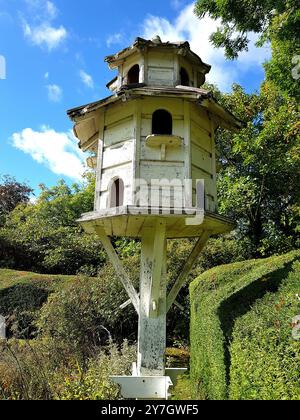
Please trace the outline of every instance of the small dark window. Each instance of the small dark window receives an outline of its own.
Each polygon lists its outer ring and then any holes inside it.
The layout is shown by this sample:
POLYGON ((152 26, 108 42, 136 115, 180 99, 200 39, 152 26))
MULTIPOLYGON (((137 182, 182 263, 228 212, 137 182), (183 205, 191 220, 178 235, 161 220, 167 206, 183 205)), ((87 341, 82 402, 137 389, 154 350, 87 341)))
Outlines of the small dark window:
POLYGON ((205 82, 206 79, 204 74, 203 74, 199 72, 198 71, 197 78, 197 87, 201 87, 205 82))
POLYGON ((123 206, 124 200, 124 182, 119 178, 112 183, 110 194, 111 194, 110 199, 110 207, 113 208, 119 207, 123 206))
POLYGON ((188 73, 184 68, 181 68, 180 73, 180 78, 182 87, 183 86, 190 86, 190 81, 188 73))
POLYGON ((173 133, 173 121, 172 116, 168 111, 162 110, 158 110, 154 112, 152 120, 152 134, 157 135, 172 135, 173 133))
POLYGON ((139 83, 139 79, 140 69, 139 65, 135 65, 129 70, 128 75, 128 79, 127 83, 130 85, 131 84, 137 84, 139 83))

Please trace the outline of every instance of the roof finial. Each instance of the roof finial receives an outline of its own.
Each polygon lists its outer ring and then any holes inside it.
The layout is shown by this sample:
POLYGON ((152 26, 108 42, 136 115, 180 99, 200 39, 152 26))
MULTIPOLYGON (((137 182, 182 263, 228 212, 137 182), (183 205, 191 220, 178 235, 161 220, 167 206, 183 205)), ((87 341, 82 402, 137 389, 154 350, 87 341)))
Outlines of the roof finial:
POLYGON ((162 41, 159 35, 156 35, 152 40, 153 43, 157 44, 161 44, 162 42, 162 41))

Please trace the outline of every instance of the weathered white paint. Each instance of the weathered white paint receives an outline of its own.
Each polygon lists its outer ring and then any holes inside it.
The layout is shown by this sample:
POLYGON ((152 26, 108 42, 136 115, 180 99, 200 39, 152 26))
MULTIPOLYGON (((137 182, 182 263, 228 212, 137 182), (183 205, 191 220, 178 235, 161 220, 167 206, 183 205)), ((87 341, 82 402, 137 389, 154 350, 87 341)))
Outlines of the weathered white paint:
POLYGON ((171 380, 165 375, 176 376, 180 371, 165 371, 166 317, 168 311, 176 301, 176 297, 185 283, 199 255, 212 234, 229 232, 233 228, 229 220, 215 214, 217 207, 216 174, 216 150, 214 134, 218 126, 238 127, 236 120, 215 102, 208 99, 199 101, 202 92, 188 88, 174 88, 181 84, 180 72, 183 67, 189 76, 189 87, 199 87, 203 82, 208 69, 196 56, 188 52, 186 46, 163 45, 157 38, 153 43, 139 43, 115 56, 110 62, 110 67, 118 70, 118 77, 110 86, 116 94, 94 108, 94 103, 89 114, 85 109, 77 113, 75 134, 80 138, 82 148, 97 153, 97 170, 95 212, 83 216, 80 221, 88 233, 97 233, 130 299, 121 307, 126 307, 131 301, 139 315, 138 346, 138 361, 132 378, 114 378, 115 383, 121 384, 124 398, 167 398, 171 380), (120 236, 141 238, 141 266, 139 295, 134 288, 108 236, 120 236), (182 269, 168 297, 166 283, 167 239, 197 237, 198 241, 182 269), (152 197, 160 197, 162 188, 170 186, 170 181, 177 180, 181 186, 168 191, 164 190, 164 202, 153 205, 149 215, 149 201, 138 206, 136 189, 139 179, 143 179, 153 186, 152 197), (152 132, 152 114, 158 110, 167 110, 173 117, 172 136, 155 136, 152 132), (124 181, 124 202, 121 208, 110 209, 111 186, 117 177, 124 181), (128 82, 128 73, 135 64, 140 66, 139 82, 147 86, 132 90, 124 87, 128 82), (198 180, 204 180, 206 212, 202 212, 194 206, 202 207, 203 202, 196 196, 198 180), (190 187, 182 196, 182 186, 186 180, 191 180, 190 187), (173 214, 170 214, 170 203, 175 193, 173 214))
POLYGON ((135 203, 135 194, 137 189, 136 180, 141 178, 140 177, 140 170, 141 148, 141 142, 142 120, 142 113, 138 101, 136 101, 135 104, 135 111, 134 118, 135 132, 134 151, 132 161, 133 178, 132 187, 133 185, 132 192, 132 203, 135 203))
POLYGON ((119 144, 109 148, 104 151, 103 156, 103 170, 115 167, 123 164, 132 162, 133 158, 134 150, 134 140, 128 140, 123 143, 119 143, 119 144))
POLYGON ((101 192, 102 172, 103 162, 104 140, 104 130, 105 116, 105 112, 103 112, 98 116, 99 120, 99 124, 102 129, 99 132, 98 148, 97 159, 96 177, 95 196, 94 205, 95 211, 99 211, 101 208, 101 192))
POLYGON ((137 53, 129 57, 128 57, 124 63, 123 68, 123 79, 122 85, 124 85, 128 84, 128 73, 133 66, 137 64, 139 65, 140 69, 140 81, 142 84, 144 77, 143 72, 143 68, 145 64, 145 58, 144 54, 137 53))
MULTIPOLYGON (((192 150, 191 147, 191 134, 190 111, 190 104, 186 101, 184 101, 184 146, 185 144, 184 153, 184 160, 185 164, 184 173, 184 179, 192 179, 192 175, 191 164, 192 160, 191 155, 192 150)), ((185 202, 187 207, 192 207, 193 203, 192 198, 192 191, 187 189, 185 192, 185 202)))
POLYGON ((174 54, 166 52, 166 53, 161 52, 159 53, 154 50, 150 51, 148 57, 148 81, 149 85, 156 86, 174 86, 174 64, 175 58, 174 54))
POLYGON ((127 399, 148 400, 168 400, 169 396, 169 389, 173 384, 170 378, 165 376, 158 377, 148 376, 142 376, 122 377, 112 376, 111 379, 112 381, 121 387, 121 393, 123 397, 127 399))
POLYGON ((128 140, 132 140, 134 137, 134 132, 133 115, 126 118, 113 124, 107 125, 106 126, 104 141, 105 143, 105 147, 109 147, 124 141, 128 140))
POLYGON ((132 205, 132 198, 133 194, 132 192, 133 188, 132 181, 133 177, 132 168, 131 162, 127 162, 129 163, 120 164, 120 166, 116 166, 102 171, 101 186, 100 206, 100 210, 109 208, 109 201, 106 200, 107 196, 110 192, 110 187, 115 179, 119 178, 123 180, 125 186, 124 197, 124 205, 132 205))
MULTIPOLYGON (((136 238, 141 239, 143 228, 149 228, 153 229, 155 226, 156 219, 160 209, 153 209, 154 213, 149 214, 148 207, 125 206, 120 208, 108 209, 90 213, 83 215, 79 221, 87 233, 91 234, 95 234, 97 225, 103 227, 107 236, 114 236, 136 238)), ((201 236, 204 230, 212 231, 212 235, 228 233, 235 227, 232 221, 225 217, 211 213, 205 212, 203 223, 190 226, 186 222, 195 217, 200 213, 196 208, 185 209, 181 209, 174 208, 174 214, 165 214, 167 226, 166 230, 168 239, 196 238, 201 236)))
MULTIPOLYGON (((140 143, 140 157, 141 161, 156 161, 160 162, 162 160, 161 157, 161 148, 159 147, 150 147, 148 144, 147 146, 146 137, 142 137, 140 143)), ((184 164, 184 158, 182 152, 183 145, 178 148, 168 147, 166 147, 166 150, 165 161, 177 163, 184 164)))
POLYGON ((166 251, 167 243, 164 231, 164 221, 157 218, 156 229, 151 229, 145 228, 142 233, 141 269, 140 286, 140 299, 139 320, 138 343, 138 373, 142 376, 164 376, 165 372, 166 325, 166 251))
POLYGON ((152 266, 152 273, 150 289, 149 317, 157 317, 159 313, 160 300, 161 296, 161 278, 163 270, 163 264, 165 263, 166 233, 166 219, 158 219, 155 229, 154 236, 153 254, 154 256, 152 266))
POLYGON ((135 189, 135 179, 144 179, 149 182, 153 179, 181 180, 194 179, 194 192, 188 190, 186 193, 184 206, 189 208, 196 203, 195 184, 197 179, 205 179, 207 211, 215 211, 217 203, 216 186, 215 147, 213 136, 215 128, 206 111, 185 100, 166 98, 149 98, 143 100, 137 99, 128 103, 110 105, 104 113, 99 114, 99 127, 103 127, 103 131, 99 135, 99 144, 97 169, 96 210, 105 210, 109 204, 109 186, 112 180, 118 177, 122 179, 125 184, 124 205, 134 205, 135 189), (163 141, 161 136, 152 136, 152 113, 158 109, 165 109, 173 115, 173 135, 163 141), (198 113, 198 123, 194 121, 198 113), (181 146, 178 139, 182 139, 181 146))

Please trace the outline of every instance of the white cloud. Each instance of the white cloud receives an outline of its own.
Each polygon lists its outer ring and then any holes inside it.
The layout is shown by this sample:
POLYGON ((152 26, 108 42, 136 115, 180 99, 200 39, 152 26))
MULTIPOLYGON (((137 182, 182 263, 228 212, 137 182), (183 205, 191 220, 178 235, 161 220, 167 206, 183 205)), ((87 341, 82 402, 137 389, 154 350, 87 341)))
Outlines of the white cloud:
POLYGON ((171 22, 163 17, 153 16, 148 16, 143 23, 143 37, 150 39, 156 35, 160 35, 163 41, 189 41, 193 50, 201 57, 204 62, 212 65, 212 70, 208 77, 208 81, 217 84, 221 90, 230 90, 232 83, 238 82, 240 73, 250 70, 253 66, 260 66, 264 61, 270 57, 270 53, 269 48, 256 48, 255 43, 257 36, 250 33, 251 44, 248 52, 244 52, 236 62, 228 62, 225 58, 223 49, 218 49, 214 48, 210 41, 210 36, 217 28, 220 24, 220 21, 215 21, 208 17, 201 20, 194 14, 194 3, 183 8, 174 22, 171 22))
POLYGON ((44 75, 45 80, 48 80, 49 78, 49 72, 46 72, 44 75))
POLYGON ((58 14, 58 10, 56 6, 52 1, 48 0, 25 0, 30 12, 34 14, 35 18, 42 19, 52 20, 56 18, 58 14))
POLYGON ((46 11, 49 19, 55 19, 58 14, 58 10, 54 3, 53 3, 50 1, 46 1, 46 11))
POLYGON ((62 25, 58 26, 53 24, 52 21, 57 17, 59 12, 56 6, 52 1, 46 0, 25 0, 28 7, 28 18, 21 17, 24 35, 34 46, 46 47, 50 51, 60 46, 66 39, 68 35, 66 28, 62 25))
POLYGON ((40 131, 35 131, 30 128, 27 128, 20 132, 12 134, 12 143, 14 147, 29 155, 37 162, 46 166, 54 173, 58 175, 66 176, 73 179, 80 180, 84 171, 84 155, 78 146, 78 141, 74 136, 72 131, 66 132, 58 132, 48 127, 44 126, 40 131))
POLYGON ((107 47, 111 47, 113 45, 117 44, 121 44, 123 41, 123 35, 120 33, 116 33, 109 36, 106 41, 107 47))
POLYGON ((91 76, 83 70, 80 70, 80 77, 83 83, 88 87, 92 89, 94 88, 94 82, 92 76, 91 76))
POLYGON ((26 38, 29 39, 32 44, 41 47, 46 46, 48 49, 50 51, 60 46, 65 39, 66 39, 68 34, 66 30, 63 26, 57 27, 52 27, 50 23, 45 22, 38 26, 31 26, 28 22, 24 20, 23 23, 23 31, 26 38))
POLYGON ((58 85, 52 84, 51 85, 47 85, 48 95, 49 100, 52 102, 59 102, 62 100, 62 96, 63 94, 62 90, 58 85))

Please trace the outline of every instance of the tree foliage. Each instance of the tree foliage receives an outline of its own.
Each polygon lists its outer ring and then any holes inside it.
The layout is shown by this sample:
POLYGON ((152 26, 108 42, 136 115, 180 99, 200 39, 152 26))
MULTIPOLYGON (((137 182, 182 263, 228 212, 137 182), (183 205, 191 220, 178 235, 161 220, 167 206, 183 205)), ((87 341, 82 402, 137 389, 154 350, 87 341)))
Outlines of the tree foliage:
POLYGON ((297 64, 294 58, 300 55, 299 31, 300 21, 300 0, 197 0, 195 10, 196 14, 201 18, 207 15, 216 20, 221 19, 221 24, 211 38, 212 43, 217 47, 223 47, 228 58, 232 59, 237 58, 240 52, 248 49, 250 32, 260 34, 259 46, 270 41, 272 49, 272 60, 266 66, 268 79, 273 81, 285 92, 299 99, 299 81, 293 76, 293 69, 297 64))
POLYGON ((41 193, 35 203, 29 203, 20 205, 8 215, 4 226, 0 231, 0 239, 4 245, 0 250, 0 262, 1 266, 52 274, 75 274, 80 271, 90 275, 97 274, 97 268, 102 265, 105 257, 100 241, 96 237, 85 234, 76 221, 82 214, 92 210, 94 197, 94 180, 89 174, 84 185, 74 185, 70 187, 62 180, 55 187, 47 188, 41 184, 41 193))
POLYGON ((239 52, 248 47, 249 41, 247 34, 249 32, 262 33, 262 40, 270 39, 275 36, 282 40, 298 39, 299 35, 299 26, 300 15, 299 8, 300 4, 299 0, 202 0, 198 0, 196 4, 196 13, 201 18, 207 14, 215 20, 221 19, 222 25, 218 28, 217 32, 213 34, 212 39, 214 43, 217 47, 225 47, 227 56, 231 58, 236 58, 239 52), (281 22, 280 26, 277 25, 279 18, 281 22))
POLYGON ((20 204, 29 202, 30 196, 34 191, 26 184, 17 182, 13 177, 6 175, 0 178, 0 227, 5 221, 5 217, 11 212, 20 204))
POLYGON ((272 83, 264 83, 259 94, 247 94, 240 86, 234 85, 232 94, 222 95, 217 92, 220 101, 246 123, 245 127, 239 133, 235 134, 220 130, 217 136, 217 141, 220 152, 220 170, 218 182, 221 213, 228 215, 238 222, 238 232, 241 237, 250 239, 255 251, 254 256, 269 255, 273 253, 282 253, 300 246, 300 182, 299 178, 300 166, 300 141, 299 109, 296 101, 280 94, 272 83))

